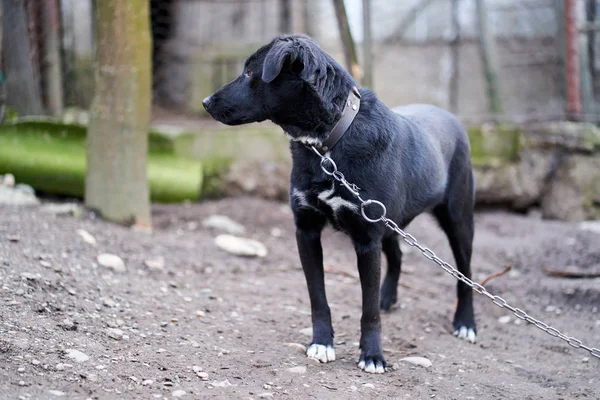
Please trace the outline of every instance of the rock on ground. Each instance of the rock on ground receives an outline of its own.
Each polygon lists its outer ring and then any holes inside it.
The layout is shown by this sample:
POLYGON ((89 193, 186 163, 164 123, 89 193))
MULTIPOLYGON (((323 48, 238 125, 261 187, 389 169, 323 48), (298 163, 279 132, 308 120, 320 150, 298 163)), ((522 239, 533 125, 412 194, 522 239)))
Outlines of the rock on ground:
POLYGON ((399 360, 403 361, 408 363, 426 368, 428 368, 432 366, 432 362, 428 359, 424 357, 421 357, 414 356, 410 357, 406 357, 399 360))
POLYGON ((218 247, 232 254, 240 256, 251 257, 265 257, 268 252, 267 248, 261 243, 255 240, 224 234, 216 237, 215 242, 218 247))
POLYGON ((107 253, 103 253, 97 256, 97 260, 98 264, 106 268, 111 269, 117 272, 125 272, 126 268, 123 260, 119 256, 112 254, 107 253))
POLYGON ((202 221, 202 225, 206 228, 210 228, 220 230, 230 234, 237 235, 244 234, 246 230, 244 226, 236 222, 229 217, 224 215, 219 215, 215 214, 210 216, 206 218, 202 221))

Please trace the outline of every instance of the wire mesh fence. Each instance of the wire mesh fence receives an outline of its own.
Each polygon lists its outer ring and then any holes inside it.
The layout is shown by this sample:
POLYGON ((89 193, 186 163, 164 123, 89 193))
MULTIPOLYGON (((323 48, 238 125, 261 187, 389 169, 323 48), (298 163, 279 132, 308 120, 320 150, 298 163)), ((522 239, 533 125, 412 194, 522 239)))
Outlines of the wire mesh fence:
MULTIPOLYGON (((374 88, 382 100, 391 107, 414 102, 432 103, 451 110, 468 122, 495 119, 521 121, 565 118, 564 23, 561 8, 562 0, 487 0, 486 20, 495 44, 494 55, 498 69, 499 92, 503 107, 499 114, 491 114, 486 90, 487 80, 482 60, 476 0, 371 0, 374 88)), ((344 58, 333 2, 328 0, 150 0, 154 103, 158 109, 184 115, 188 118, 200 118, 204 115, 201 102, 205 96, 237 75, 246 56, 278 34, 287 32, 306 33, 316 38, 326 50, 343 64, 344 58)), ((49 92, 46 32, 44 13, 45 7, 56 7, 59 14, 61 79, 60 86, 64 107, 86 109, 93 99, 94 9, 92 0, 11 0, 5 2, 3 29, 2 72, 7 76, 8 104, 21 115, 48 113, 49 92)), ((589 97, 596 98, 597 43, 594 31, 580 33, 581 47, 586 49, 587 59, 582 70, 591 82, 589 97)), ((345 0, 349 22, 362 61, 363 25, 362 0, 345 0)), ((579 22, 596 23, 595 1, 578 0, 579 22)), ((597 114, 594 109, 587 109, 588 117, 597 114)))

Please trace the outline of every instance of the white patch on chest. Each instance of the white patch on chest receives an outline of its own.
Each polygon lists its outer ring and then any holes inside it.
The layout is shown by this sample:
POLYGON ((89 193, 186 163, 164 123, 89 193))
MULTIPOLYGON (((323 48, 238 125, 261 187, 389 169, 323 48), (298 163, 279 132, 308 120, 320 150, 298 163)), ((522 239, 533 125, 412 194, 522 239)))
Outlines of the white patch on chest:
POLYGON ((286 132, 286 136, 291 140, 297 142, 307 145, 316 145, 320 146, 321 145, 321 141, 317 138, 308 136, 305 136, 293 137, 286 132))
POLYGON ((293 187, 292 192, 292 196, 298 203, 302 208, 309 208, 318 211, 317 208, 309 204, 306 198, 306 197, 305 193, 293 187))
POLYGON ((354 212, 358 212, 358 206, 355 204, 338 196, 333 196, 335 189, 335 185, 333 182, 332 189, 321 192, 318 196, 319 199, 324 202, 336 213, 342 208, 347 208, 354 212))

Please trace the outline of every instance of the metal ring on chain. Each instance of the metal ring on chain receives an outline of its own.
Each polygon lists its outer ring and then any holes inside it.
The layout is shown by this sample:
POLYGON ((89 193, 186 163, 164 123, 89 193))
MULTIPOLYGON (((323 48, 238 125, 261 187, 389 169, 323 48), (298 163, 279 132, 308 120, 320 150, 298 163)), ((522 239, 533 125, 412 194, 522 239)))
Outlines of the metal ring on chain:
POLYGON ((384 204, 378 201, 368 199, 370 200, 367 200, 361 204, 361 211, 363 218, 372 223, 378 222, 383 220, 385 218, 387 210, 384 204), (378 218, 376 219, 372 219, 367 216, 365 210, 366 206, 371 205, 371 204, 375 204, 381 207, 382 211, 382 215, 378 218))
POLYGON ((337 166, 336 164, 331 158, 323 157, 320 162, 320 166, 324 173, 330 176, 332 176, 337 170, 337 166), (327 170, 326 165, 326 163, 330 163, 332 167, 332 171, 327 170))

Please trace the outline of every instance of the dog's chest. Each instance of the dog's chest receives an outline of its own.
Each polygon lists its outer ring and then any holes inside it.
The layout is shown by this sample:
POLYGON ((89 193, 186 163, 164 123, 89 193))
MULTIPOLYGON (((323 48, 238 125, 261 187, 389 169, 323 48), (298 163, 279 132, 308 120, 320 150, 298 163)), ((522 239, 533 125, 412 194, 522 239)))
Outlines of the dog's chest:
POLYGON ((349 212, 358 215, 359 211, 358 205, 354 202, 342 197, 338 192, 340 188, 336 186, 334 182, 330 184, 310 189, 301 190, 297 188, 292 188, 291 195, 294 208, 299 209, 307 209, 318 212, 338 220, 344 214, 349 212))

